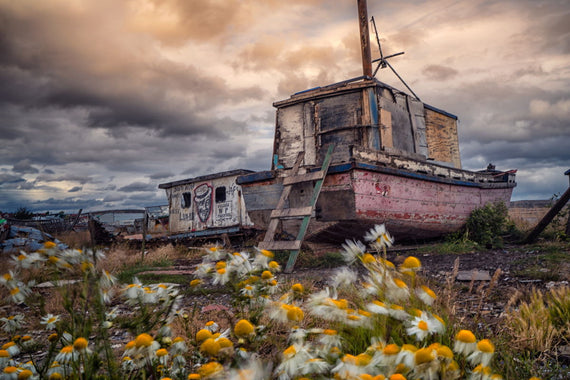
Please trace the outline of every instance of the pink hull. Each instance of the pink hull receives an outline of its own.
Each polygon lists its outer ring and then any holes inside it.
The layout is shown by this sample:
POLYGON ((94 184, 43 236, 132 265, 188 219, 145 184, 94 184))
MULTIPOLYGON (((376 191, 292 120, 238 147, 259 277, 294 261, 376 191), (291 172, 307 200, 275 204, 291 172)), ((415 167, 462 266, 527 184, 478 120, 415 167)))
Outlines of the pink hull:
POLYGON ((430 237, 459 230, 466 222, 472 210, 481 207, 490 202, 509 202, 513 188, 490 189, 432 182, 366 171, 356 170, 351 173, 355 199, 355 208, 357 219, 383 223, 397 235, 412 237, 416 234, 420 237, 430 237))
MULTIPOLYGON (((483 176, 471 181, 446 178, 390 168, 378 167, 362 168, 351 165, 331 169, 326 177, 316 205, 316 217, 311 220, 305 240, 313 242, 342 242, 346 239, 352 238, 361 239, 372 225, 385 223, 390 233, 399 241, 429 239, 457 231, 466 223, 471 211, 488 203, 502 202, 509 203, 514 185, 514 181, 494 181, 492 175, 489 181, 482 180, 483 176)), ((249 214, 257 227, 266 228, 271 210, 275 207, 276 201, 281 192, 282 186, 277 178, 264 181, 253 181, 242 185, 249 214)), ((307 196, 311 193, 312 185, 293 191, 289 197, 289 208, 300 207, 307 204, 307 196)), ((299 220, 283 221, 283 230, 294 236, 300 224, 299 220)))
POLYGON ((319 213, 314 228, 309 228, 315 232, 308 239, 314 241, 319 239, 336 240, 343 234, 349 237, 362 236, 371 225, 385 223, 389 231, 398 239, 423 239, 436 237, 459 230, 466 223, 471 211, 488 203, 501 202, 509 203, 513 187, 492 188, 437 182, 356 169, 349 172, 327 175, 317 206, 319 213), (323 228, 326 223, 331 225, 327 228, 323 228))

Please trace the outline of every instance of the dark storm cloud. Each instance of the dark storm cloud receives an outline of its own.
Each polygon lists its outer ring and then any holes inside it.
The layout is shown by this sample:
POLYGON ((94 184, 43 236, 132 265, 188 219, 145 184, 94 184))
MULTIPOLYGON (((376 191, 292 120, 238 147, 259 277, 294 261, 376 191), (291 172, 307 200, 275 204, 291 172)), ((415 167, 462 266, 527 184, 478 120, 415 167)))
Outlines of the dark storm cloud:
POLYGON ((109 184, 101 188, 98 188, 97 191, 111 191, 116 190, 117 186, 113 184, 109 184))
POLYGON ((76 186, 72 188, 67 191, 69 193, 78 192, 83 190, 83 187, 79 186, 76 186))
POLYGON ((27 202, 26 208, 27 208, 33 211, 51 211, 68 210, 91 209, 95 209, 104 206, 104 202, 90 199, 86 200, 71 198, 59 199, 49 198, 49 199, 33 201, 27 202))
POLYGON ((134 182, 130 184, 119 188, 118 189, 117 191, 124 192, 144 192, 155 191, 157 190, 157 186, 156 184, 140 182, 134 182))
POLYGON ((51 174, 41 174, 36 177, 36 181, 47 182, 59 182, 66 181, 77 182, 83 185, 89 183, 93 183, 93 178, 90 176, 83 176, 75 174, 67 174, 58 176, 51 174))
POLYGON ((20 176, 6 173, 0 173, 0 186, 4 184, 10 184, 24 182, 27 180, 20 176))
POLYGON ((123 201, 125 198, 124 194, 113 193, 111 194, 106 194, 102 201, 106 203, 113 202, 123 201))
POLYGON ((154 173, 148 176, 151 180, 152 179, 158 180, 168 178, 174 176, 174 173, 170 172, 157 172, 159 173, 154 173))
MULTIPOLYGON (((0 43, 0 80, 3 84, 0 94, 0 104, 8 105, 13 104, 29 107, 73 109, 80 108, 87 112, 87 125, 112 129, 131 126, 159 131, 161 135, 190 135, 194 134, 219 135, 219 130, 208 119, 195 114, 226 102, 240 102, 261 97, 266 93, 259 87, 253 87, 237 89, 228 87, 223 79, 205 75, 190 65, 184 65, 152 56, 154 47, 144 45, 149 42, 140 36, 125 36, 125 38, 105 39, 105 45, 94 43, 97 38, 104 38, 101 33, 125 32, 115 17, 106 18, 102 21, 109 30, 100 27, 91 31, 88 26, 94 23, 90 10, 102 11, 106 6, 90 7, 82 12, 64 9, 22 13, 5 4, 3 8, 5 22, 0 23, 0 33, 3 37, 0 43)), ((18 136, 16 124, 7 128, 11 135, 18 136)))
POLYGON ((29 159, 25 159, 16 163, 13 167, 12 170, 17 173, 37 173, 40 171, 39 170, 31 165, 31 161, 29 159))

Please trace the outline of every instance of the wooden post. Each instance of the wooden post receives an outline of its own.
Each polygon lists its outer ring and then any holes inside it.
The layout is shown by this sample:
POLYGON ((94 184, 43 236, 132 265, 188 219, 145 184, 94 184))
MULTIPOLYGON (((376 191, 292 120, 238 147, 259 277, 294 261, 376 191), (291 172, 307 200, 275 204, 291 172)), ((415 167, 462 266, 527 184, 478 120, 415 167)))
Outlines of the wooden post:
POLYGON ((95 235, 96 233, 95 228, 95 224, 93 218, 91 214, 89 214, 88 219, 88 230, 90 234, 90 236, 91 248, 94 249, 95 247, 95 235))
MULTIPOLYGON (((530 233, 527 237, 523 242, 525 244, 533 243, 537 239, 539 234, 544 230, 556 215, 557 215, 570 199, 570 186, 565 192, 548 212, 530 233)), ((570 175, 570 170, 564 173, 567 175, 570 175)), ((567 228, 568 231, 568 225, 567 228)))
MULTIPOLYGON (((570 235, 570 209, 568 212, 568 218, 565 231, 566 236, 569 237, 570 235)), ((563 173, 568 176, 569 176, 569 188, 570 186, 570 169, 563 173)))
POLYGON ((359 24, 361 47, 362 59, 363 75, 365 76, 372 77, 372 64, 370 44, 369 31, 368 25, 367 2, 366 0, 357 0, 358 12, 359 24))
POLYGON ((79 209, 77 216, 69 229, 69 231, 73 231, 73 230, 78 222, 80 218, 82 211, 82 209, 79 209))
POLYGON ((146 244, 147 225, 148 223, 148 211, 146 208, 145 211, 142 224, 142 232, 141 253, 141 263, 145 262, 144 261, 146 244))

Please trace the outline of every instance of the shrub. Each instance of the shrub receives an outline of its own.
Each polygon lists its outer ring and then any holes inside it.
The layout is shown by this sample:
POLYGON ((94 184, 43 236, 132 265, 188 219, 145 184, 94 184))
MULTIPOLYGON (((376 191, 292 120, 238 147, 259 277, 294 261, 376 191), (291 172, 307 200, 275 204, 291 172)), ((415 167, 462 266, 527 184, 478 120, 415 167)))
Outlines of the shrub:
POLYGON ((502 236, 506 231, 508 211, 506 205, 502 202, 496 202, 498 203, 488 204, 483 207, 473 210, 468 219, 466 225, 466 229, 470 240, 474 241, 489 248, 494 247, 501 247, 503 243, 502 236))

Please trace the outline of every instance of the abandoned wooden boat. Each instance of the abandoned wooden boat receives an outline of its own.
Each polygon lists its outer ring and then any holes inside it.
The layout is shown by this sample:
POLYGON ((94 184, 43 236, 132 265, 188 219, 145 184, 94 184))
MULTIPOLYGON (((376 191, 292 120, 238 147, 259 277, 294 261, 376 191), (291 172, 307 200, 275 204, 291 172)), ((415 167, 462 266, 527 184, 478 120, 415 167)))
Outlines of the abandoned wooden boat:
POLYGON ((265 248, 298 250, 303 239, 322 241, 328 240, 339 241, 352 236, 359 236, 372 225, 385 222, 389 231, 399 239, 413 238, 420 239, 429 238, 456 231, 464 225, 471 211, 490 202, 509 202, 515 183, 515 171, 499 172, 492 166, 478 173, 461 169, 456 116, 422 102, 390 65, 387 59, 404 53, 384 56, 379 45, 380 58, 373 61, 371 55, 366 0, 357 0, 362 58, 363 76, 342 82, 297 93, 285 100, 273 104, 277 108, 272 167, 270 171, 240 176, 237 181, 242 187, 248 215, 256 226, 267 227, 268 231, 261 245, 265 248), (378 68, 390 68, 413 95, 407 94, 375 79, 378 68), (280 223, 284 232, 297 231, 295 243, 274 242, 273 235, 280 223), (293 217, 303 216, 303 222, 289 220, 293 217), (379 62, 376 71, 372 71, 372 62, 379 62))
MULTIPOLYGON (((515 183, 515 171, 497 171, 492 167, 476 172, 462 169, 460 157, 456 116, 423 102, 408 88, 412 95, 374 79, 370 50, 366 1, 358 0, 362 53, 363 75, 349 80, 300 92, 273 104, 277 109, 271 170, 256 172, 239 170, 159 185, 167 191, 170 209, 170 232, 192 236, 256 228, 268 231, 259 247, 276 250, 286 249, 297 253, 303 240, 322 242, 328 241, 341 242, 350 237, 360 237, 372 225, 384 223, 396 239, 425 239, 456 231, 464 225, 471 211, 490 202, 509 202, 515 183), (273 237, 279 232, 293 236, 291 241, 275 241, 273 237)), ((392 67, 382 54, 377 67, 392 67)), ((292 269, 295 253, 287 267, 292 269)))
MULTIPOLYGON (((274 103, 277 110, 272 168, 268 171, 252 173, 238 177, 237 182, 242 188, 247 211, 253 223, 260 228, 267 228, 285 185, 295 183, 283 208, 300 208, 309 205, 315 177, 297 175, 298 179, 291 179, 294 164, 299 154, 303 156, 297 173, 319 172, 326 157, 327 148, 332 145, 333 149, 320 194, 316 200, 314 218, 310 224, 306 239, 321 241, 328 240, 341 241, 347 237, 360 236, 373 224, 385 223, 389 231, 398 239, 434 237, 457 230, 464 225, 471 211, 490 202, 509 202, 515 184, 515 175, 512 171, 502 172, 492 169, 476 172, 461 169, 456 116, 426 104, 411 96, 372 78, 364 76, 347 81, 295 94, 286 100, 274 103)), ((290 212, 280 216, 284 231, 296 231, 300 222, 289 220, 290 212)))

